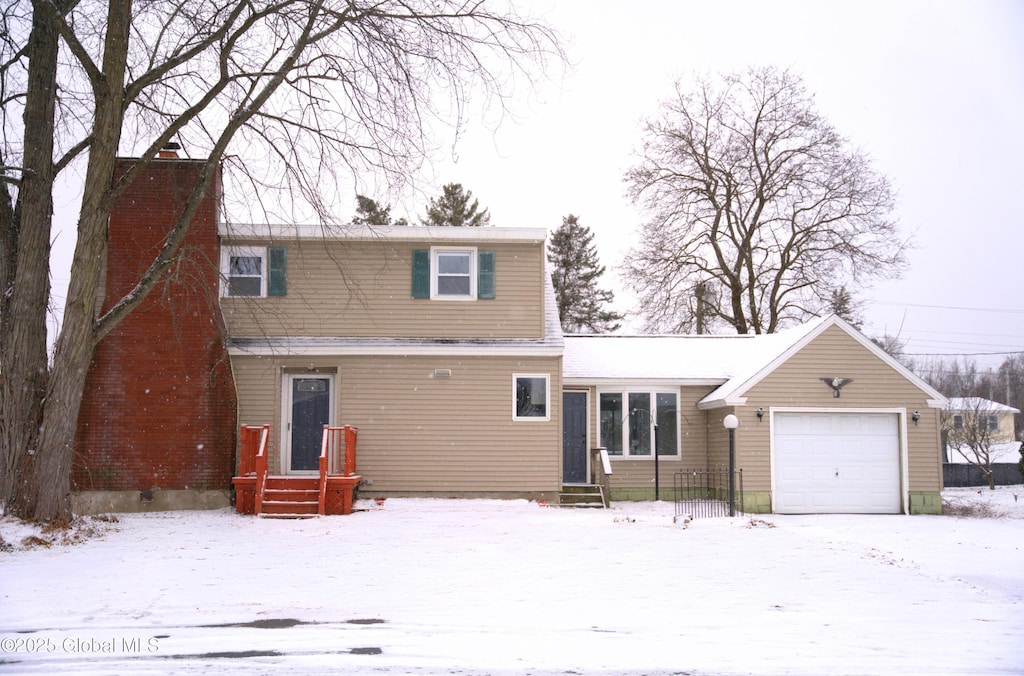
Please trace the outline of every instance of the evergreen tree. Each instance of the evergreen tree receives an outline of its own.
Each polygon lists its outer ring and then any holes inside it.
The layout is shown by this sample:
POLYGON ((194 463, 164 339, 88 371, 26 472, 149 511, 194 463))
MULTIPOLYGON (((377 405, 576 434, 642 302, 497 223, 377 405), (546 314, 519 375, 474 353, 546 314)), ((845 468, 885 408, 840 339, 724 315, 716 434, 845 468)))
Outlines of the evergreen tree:
POLYGON ((619 328, 623 315, 613 311, 603 309, 604 304, 612 302, 614 296, 612 292, 598 288, 597 281, 605 273, 605 267, 599 264, 596 249, 593 244, 593 235, 588 227, 579 224, 577 217, 571 214, 563 218, 563 223, 551 237, 548 246, 547 260, 553 266, 552 278, 557 300, 561 325, 564 331, 574 333, 590 332, 595 333, 610 332, 619 328))
POLYGON ((390 214, 391 205, 382 206, 374 199, 361 195, 357 195, 357 204, 356 213, 352 219, 352 223, 356 225, 407 225, 407 221, 403 218, 396 221, 393 220, 390 214))
POLYGON ((1020 458, 1017 464, 1017 467, 1021 477, 1024 477, 1024 442, 1021 442, 1020 446, 1018 450, 1020 458))
POLYGON ((432 198, 427 208, 426 218, 421 219, 421 224, 428 226, 466 226, 473 227, 486 226, 490 224, 490 216, 487 208, 480 212, 478 200, 472 200, 472 192, 464 189, 460 183, 449 183, 443 187, 443 195, 439 198, 432 198))
POLYGON ((830 311, 846 321, 859 330, 862 330, 863 320, 861 315, 862 311, 861 303, 855 300, 853 295, 845 285, 841 285, 837 288, 832 289, 828 301, 828 307, 830 311))

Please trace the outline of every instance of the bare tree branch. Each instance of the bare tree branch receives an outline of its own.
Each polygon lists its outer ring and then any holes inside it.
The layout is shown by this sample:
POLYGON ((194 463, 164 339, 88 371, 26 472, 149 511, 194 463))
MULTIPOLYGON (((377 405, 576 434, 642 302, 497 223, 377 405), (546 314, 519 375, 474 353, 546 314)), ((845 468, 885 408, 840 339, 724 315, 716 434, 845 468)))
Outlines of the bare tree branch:
POLYGON ((0 503, 27 518, 46 520, 67 516, 71 449, 85 377, 95 344, 151 293, 188 252, 181 250, 193 216, 221 170, 228 185, 247 184, 246 195, 260 218, 301 215, 325 225, 342 220, 352 197, 339 188, 371 176, 390 186, 407 182, 426 158, 436 126, 459 132, 471 103, 503 110, 521 80, 531 87, 537 69, 563 57, 556 34, 546 26, 523 18, 501 0, 174 0, 166 3, 119 0, 15 0, 0 9, 0 166, 5 167, 0 187, 0 361, 4 407, 0 428, 0 503), (133 288, 101 313, 98 300, 106 264, 106 223, 115 202, 171 139, 201 164, 201 179, 167 238, 133 288), (56 175, 84 161, 86 165, 75 253, 63 320, 51 363, 47 362, 45 319, 49 293, 49 244, 53 218, 52 195, 56 175), (138 162, 113 181, 117 156, 135 156, 138 162))

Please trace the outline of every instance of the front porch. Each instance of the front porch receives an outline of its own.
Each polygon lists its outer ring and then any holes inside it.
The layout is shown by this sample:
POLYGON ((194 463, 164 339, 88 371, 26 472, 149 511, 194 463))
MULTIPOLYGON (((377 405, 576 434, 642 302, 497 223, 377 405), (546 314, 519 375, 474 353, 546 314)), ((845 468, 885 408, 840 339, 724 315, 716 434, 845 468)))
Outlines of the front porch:
POLYGON ((235 489, 236 509, 237 513, 280 518, 305 518, 321 515, 351 515, 355 490, 362 479, 356 472, 357 428, 351 426, 333 427, 324 425, 318 475, 296 476, 270 475, 268 469, 268 447, 270 426, 255 427, 243 425, 241 429, 239 475, 231 479, 235 489))

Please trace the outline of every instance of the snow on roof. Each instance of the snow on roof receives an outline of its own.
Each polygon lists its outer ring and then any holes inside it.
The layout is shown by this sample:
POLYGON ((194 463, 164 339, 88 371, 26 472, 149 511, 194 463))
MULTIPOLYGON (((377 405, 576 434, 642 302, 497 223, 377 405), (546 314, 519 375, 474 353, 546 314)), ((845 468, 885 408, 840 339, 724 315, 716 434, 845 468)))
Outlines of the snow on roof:
POLYGON ((1021 412, 1019 409, 990 400, 978 397, 951 397, 945 410, 954 411, 978 411, 996 413, 1011 413, 1016 414, 1021 412))
POLYGON ((369 226, 346 224, 313 224, 307 223, 263 224, 220 222, 219 234, 227 240, 260 240, 307 239, 391 241, 443 242, 458 241, 491 242, 497 241, 514 242, 544 242, 547 235, 546 228, 482 227, 404 226, 393 225, 383 226, 369 226))
POLYGON ((566 335, 563 372, 565 380, 667 381, 696 384, 727 384, 741 377, 741 382, 755 375, 763 368, 822 324, 824 320, 819 319, 774 334, 754 335, 662 335, 640 336, 596 335, 566 335))

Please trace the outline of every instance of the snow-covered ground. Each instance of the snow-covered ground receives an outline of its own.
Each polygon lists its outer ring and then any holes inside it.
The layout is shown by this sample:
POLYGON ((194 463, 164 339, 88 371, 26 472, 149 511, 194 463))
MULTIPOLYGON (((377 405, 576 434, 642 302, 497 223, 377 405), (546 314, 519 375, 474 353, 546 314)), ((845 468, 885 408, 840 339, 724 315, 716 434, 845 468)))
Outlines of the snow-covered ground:
POLYGON ((1010 674, 1024 671, 1024 486, 945 491, 946 501, 985 518, 944 516, 773 516, 706 519, 674 524, 672 503, 619 503, 607 511, 561 510, 523 501, 389 499, 381 507, 365 501, 355 515, 289 522, 240 516, 228 511, 117 515, 117 522, 86 521, 96 532, 75 544, 31 545, 32 538, 61 540, 9 520, 0 520, 0 533, 7 545, 0 554, 0 673, 158 673, 535 674, 559 673, 816 674, 1010 674))
MULTIPOLYGON (((1021 442, 1016 441, 993 444, 989 449, 990 459, 991 463, 1008 463, 1015 464, 1019 462, 1021 458, 1020 452, 1021 442)), ((962 451, 954 447, 949 449, 949 462, 961 464, 969 464, 977 461, 975 454, 971 451, 969 447, 964 447, 962 451)))

